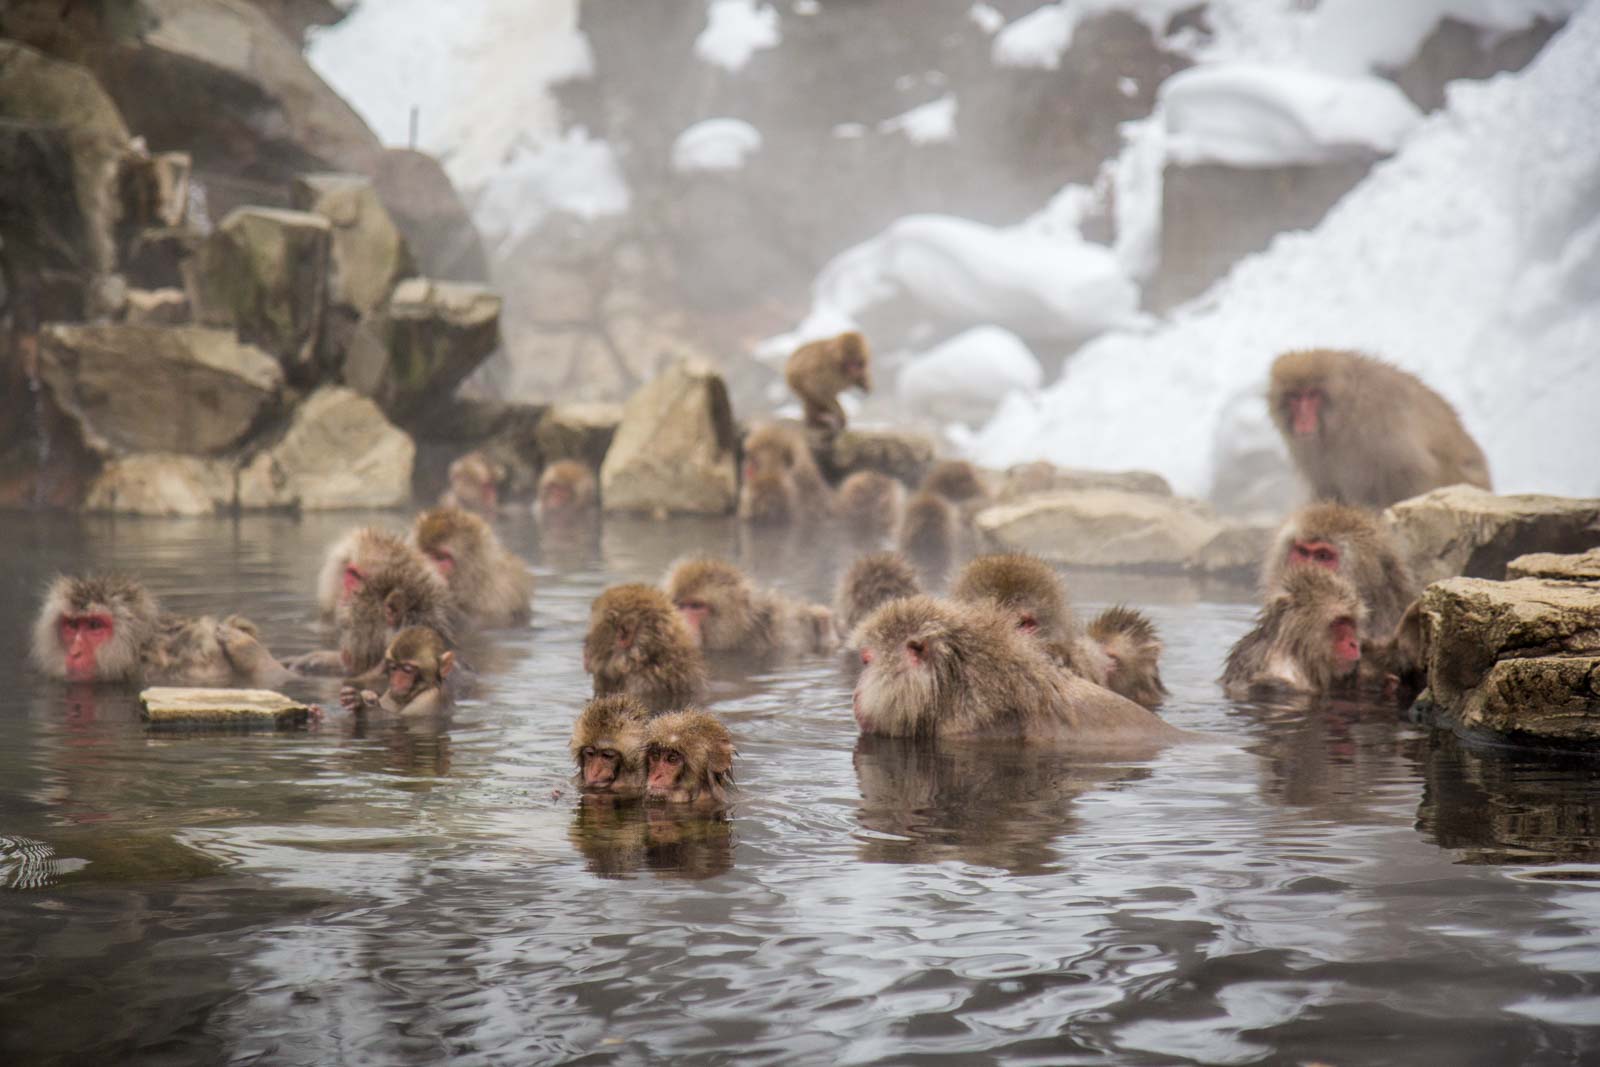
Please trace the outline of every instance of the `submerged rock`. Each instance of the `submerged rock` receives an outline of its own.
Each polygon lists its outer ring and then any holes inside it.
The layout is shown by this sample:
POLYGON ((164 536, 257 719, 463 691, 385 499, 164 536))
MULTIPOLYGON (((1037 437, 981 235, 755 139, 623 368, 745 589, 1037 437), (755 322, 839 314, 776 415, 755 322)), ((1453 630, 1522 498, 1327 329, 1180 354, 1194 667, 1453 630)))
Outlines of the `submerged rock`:
POLYGON ((1240 523, 1228 524, 1187 561, 1186 568, 1197 573, 1242 580, 1253 580, 1261 568, 1276 535, 1276 525, 1240 523))
POLYGON ((238 504, 244 510, 291 508, 318 510, 397 507, 409 504, 416 447, 409 436, 388 422, 373 402, 346 388, 329 386, 316 391, 297 410, 285 434, 275 445, 255 455, 239 472, 238 504))
POLYGON ((1391 506, 1383 517, 1394 532, 1414 573, 1423 584, 1458 575, 1498 579, 1506 576, 1507 564, 1518 556, 1534 552, 1580 552, 1600 541, 1600 499, 1569 498, 1534 494, 1501 496, 1472 486, 1458 485, 1438 489, 1391 506))
POLYGON ((231 462, 185 455, 152 453, 133 455, 109 461, 88 489, 83 505, 84 511, 157 516, 203 516, 231 508, 235 498, 234 468, 231 462))
POLYGON ((1225 529, 1206 505, 1191 500, 1106 489, 1050 491, 980 511, 974 525, 994 543, 1006 549, 1031 552, 1067 566, 1181 570, 1225 529))
POLYGON ((700 361, 681 361, 635 392, 624 407, 623 415, 600 471, 602 495, 606 512, 641 512, 660 515, 687 513, 717 515, 733 512, 737 491, 735 456, 737 434, 724 382, 710 365, 700 361))

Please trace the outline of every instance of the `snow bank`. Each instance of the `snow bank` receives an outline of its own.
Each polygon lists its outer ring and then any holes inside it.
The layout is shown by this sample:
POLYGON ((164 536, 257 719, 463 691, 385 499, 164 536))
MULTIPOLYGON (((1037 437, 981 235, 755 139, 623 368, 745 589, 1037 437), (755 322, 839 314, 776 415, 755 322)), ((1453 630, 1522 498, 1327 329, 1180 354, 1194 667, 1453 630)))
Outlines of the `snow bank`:
POLYGON ((897 379, 897 394, 903 406, 910 412, 939 419, 978 423, 988 418, 1011 391, 1034 391, 1041 385, 1043 372, 1038 360, 1021 339, 1009 331, 989 324, 966 330, 904 364, 897 379))
POLYGON ((779 14, 774 7, 751 0, 712 0, 708 10, 708 24, 694 42, 694 53, 703 61, 731 72, 741 70, 756 51, 776 47, 780 41, 779 14))
POLYGON ((948 142, 954 138, 957 101, 954 93, 947 93, 940 98, 878 123, 877 130, 883 133, 902 133, 914 144, 927 144, 948 142))
POLYGON ((975 459, 998 466, 1037 457, 1084 467, 1157 469, 1181 492, 1200 494, 1208 489, 1214 433, 1222 407, 1241 390, 1258 389, 1274 356, 1287 348, 1314 345, 1360 348, 1383 356, 1419 375, 1453 402, 1487 453, 1497 489, 1600 496, 1600 421, 1593 410, 1600 391, 1600 150, 1593 103, 1600 94, 1600 5, 1581 10, 1526 71, 1482 83, 1456 82, 1446 109, 1425 121, 1395 157, 1380 165, 1310 233, 1285 234, 1156 331, 1104 334, 1077 353, 1060 381, 1035 398, 1012 394, 974 442, 975 459))
POLYGON ((762 136, 756 128, 747 122, 730 118, 716 118, 701 121, 685 129, 674 141, 671 159, 672 168, 679 173, 736 171, 742 169, 748 157, 761 149, 762 136))
POLYGON ((610 144, 590 137, 580 126, 557 139, 517 148, 494 178, 483 186, 474 209, 474 221, 488 244, 513 243, 535 229, 548 214, 559 211, 587 219, 626 212, 631 196, 610 144))

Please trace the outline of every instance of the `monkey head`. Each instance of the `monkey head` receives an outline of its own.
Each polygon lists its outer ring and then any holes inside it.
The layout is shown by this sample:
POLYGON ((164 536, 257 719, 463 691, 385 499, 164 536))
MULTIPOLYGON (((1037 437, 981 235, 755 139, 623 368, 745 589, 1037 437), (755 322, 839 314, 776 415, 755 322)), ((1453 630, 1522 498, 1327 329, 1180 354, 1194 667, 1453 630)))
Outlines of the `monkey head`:
MULTIPOLYGON (((1347 678, 1359 667, 1362 655, 1360 630, 1366 611, 1352 585, 1338 575, 1319 567, 1296 567, 1286 573, 1280 597, 1285 599, 1288 615, 1283 636, 1291 655, 1308 668, 1325 664, 1329 680, 1347 678)), ((1310 675, 1323 673, 1307 670, 1310 675)))
POLYGON ((648 722, 645 734, 646 790, 648 798, 675 803, 722 803, 733 780, 731 770, 735 752, 731 736, 717 719, 703 711, 685 710, 660 716, 648 722))
POLYGON ((599 678, 618 678, 656 663, 670 649, 693 650, 694 640, 685 622, 666 595, 654 587, 638 583, 632 583, 607 588, 592 602, 589 623, 585 638, 583 660, 585 670, 599 678))
POLYGON ((403 554, 368 571, 341 614, 341 656, 346 670, 355 673, 364 672, 380 662, 391 638, 404 628, 420 625, 436 631, 447 642, 453 638, 454 631, 450 591, 442 577, 409 548, 403 554))
POLYGON ((976 468, 969 462, 957 460, 945 460, 934 464, 925 475, 919 489, 935 493, 954 503, 987 496, 987 490, 976 468))
POLYGON ((990 602, 1012 618, 1017 628, 1046 642, 1060 641, 1071 637, 1074 629, 1064 582, 1051 566, 1039 558, 1020 553, 983 555, 968 562, 957 575, 950 592, 952 599, 965 603, 990 602))
POLYGON ((417 519, 412 532, 412 543, 448 581, 453 579, 458 567, 466 566, 475 568, 485 559, 491 535, 487 525, 481 517, 459 508, 436 508, 421 514, 417 519))
POLYGON ((540 477, 537 492, 537 506, 541 519, 586 512, 594 507, 596 494, 593 475, 587 467, 573 460, 559 460, 546 467, 540 477))
POLYGON ((872 390, 871 367, 871 350, 864 336, 859 331, 849 331, 835 337, 832 342, 836 347, 836 357, 841 378, 846 385, 858 387, 869 394, 872 390))
POLYGON ((587 703, 574 726, 569 748, 575 765, 575 782, 583 792, 616 796, 639 796, 644 790, 644 740, 648 714, 644 705, 632 697, 623 695, 596 697, 587 703))
POLYGON ((388 696, 396 705, 403 707, 423 692, 440 689, 455 668, 455 657, 437 632, 427 627, 413 626, 401 630, 390 643, 385 653, 382 669, 388 680, 388 696))
POLYGON ((760 525, 783 525, 793 521, 798 509, 796 488, 792 477, 785 471, 771 470, 749 476, 740 489, 739 514, 743 520, 760 525))
POLYGON ((318 581, 318 599, 325 614, 335 614, 363 584, 371 570, 413 553, 400 537, 375 527, 362 527, 348 532, 328 550, 318 581))
POLYGON ((684 620, 698 645, 708 651, 727 651, 737 648, 755 626, 754 594, 749 580, 739 568, 727 561, 703 558, 681 561, 669 572, 665 584, 667 595, 684 620))
POLYGON ((33 632, 32 657, 36 665, 49 676, 70 681, 129 681, 137 678, 141 669, 141 651, 155 635, 160 610, 154 598, 135 580, 110 576, 62 577, 52 582, 43 599, 33 632))
POLYGON ((492 515, 498 507, 498 485, 505 476, 505 469, 492 462, 482 451, 472 451, 451 462, 448 472, 449 489, 445 501, 452 505, 492 515))
POLYGON ((1338 396, 1343 392, 1342 382, 1347 354, 1323 349, 1286 352, 1274 362, 1269 379, 1269 404, 1273 418, 1286 438, 1306 440, 1325 433, 1338 396))

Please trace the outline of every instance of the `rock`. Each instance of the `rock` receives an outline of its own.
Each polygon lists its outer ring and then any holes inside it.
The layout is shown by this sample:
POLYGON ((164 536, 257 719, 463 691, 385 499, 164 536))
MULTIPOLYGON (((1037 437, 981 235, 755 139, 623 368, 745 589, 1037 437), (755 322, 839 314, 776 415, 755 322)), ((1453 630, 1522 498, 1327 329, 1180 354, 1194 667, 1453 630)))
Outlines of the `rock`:
POLYGON ((309 706, 270 690, 188 687, 150 687, 139 693, 143 719, 156 726, 195 725, 242 727, 256 725, 282 729, 298 728, 306 725, 312 712, 309 706))
POLYGON ((253 5, 261 10, 290 41, 303 47, 307 29, 335 25, 348 15, 354 5, 353 0, 249 0, 253 5))
POLYGON ((136 236, 149 228, 168 229, 182 226, 188 218, 192 161, 188 152, 149 153, 141 140, 136 140, 131 151, 121 159, 117 179, 119 207, 117 225, 119 260, 127 252, 136 236))
POLYGON ((1450 578, 1428 586, 1420 603, 1423 656, 1429 684, 1414 708, 1417 717, 1468 736, 1488 735, 1515 743, 1570 745, 1600 742, 1600 584, 1526 578, 1502 582, 1471 578, 1450 578))
POLYGON ((439 162, 428 154, 410 149, 389 148, 381 153, 372 172, 375 191, 406 241, 415 260, 418 273, 426 277, 452 281, 486 283, 491 277, 481 238, 462 199, 439 162))
POLYGON ((132 238, 124 255, 122 270, 131 285, 137 288, 152 290, 177 287, 192 293, 199 284, 197 270, 200 253, 207 243, 207 236, 196 229, 186 226, 155 228, 141 231, 132 238))
POLYGON ((564 459, 577 460, 597 469, 603 462, 622 419, 623 406, 619 404, 599 403, 557 404, 548 409, 540 421, 536 436, 542 463, 547 464, 564 459))
POLYGON ((347 388, 330 386, 317 390, 296 410, 285 435, 273 446, 256 454, 239 473, 238 507, 245 510, 295 508, 310 510, 401 507, 410 503, 415 447, 409 436, 389 423, 374 403, 347 388))
POLYGON ((0 235, 0 257, 7 285, 18 291, 12 302, 22 311, 27 329, 42 321, 75 320, 85 317, 87 288, 94 271, 88 240, 88 225, 75 192, 73 162, 65 132, 59 127, 0 120, 0 235))
POLYGON ((1186 569, 1208 575, 1254 581, 1272 544, 1277 529, 1274 525, 1242 523, 1228 524, 1185 563, 1186 569))
POLYGON ((1056 490, 985 509, 975 516, 975 526, 995 544, 1007 549, 1027 551, 1068 566, 1133 568, 1152 570, 1181 569, 1225 529, 1204 504, 1181 498, 1103 489, 1099 490, 1056 490))
POLYGON ((204 244, 195 273, 194 304, 199 321, 211 326, 233 326, 244 341, 256 344, 276 357, 292 380, 307 385, 323 379, 318 361, 318 342, 325 301, 331 226, 327 219, 314 213, 250 207, 233 211, 204 244))
POLYGON ((201 516, 232 508, 235 498, 235 478, 231 462, 184 455, 145 453, 110 460, 90 487, 83 503, 84 511, 159 516, 201 516))
POLYGON ((662 515, 677 513, 720 515, 732 512, 737 492, 735 457, 737 434, 723 380, 708 364, 684 360, 630 396, 600 472, 602 495, 606 512, 643 512, 662 515))
POLYGON ((500 297, 484 286, 413 278, 398 284, 386 306, 367 315, 357 328, 344 363, 343 380, 358 391, 375 399, 388 415, 403 425, 411 425, 451 395, 462 380, 491 354, 499 342, 500 297))
POLYGON ((260 418, 277 404, 283 383, 282 371, 268 355, 223 331, 200 328, 127 325, 80 326, 53 323, 40 332, 40 377, 59 409, 78 423, 84 442, 100 454, 131 452, 170 452, 197 455, 220 453, 240 443, 260 418))
POLYGON ((400 280, 413 273, 410 254, 402 235, 380 201, 371 180, 359 175, 324 173, 301 176, 292 186, 291 199, 296 209, 324 216, 332 226, 328 278, 328 304, 347 308, 358 317, 384 303, 400 280))
POLYGON ((188 322, 191 317, 190 303, 187 295, 183 290, 175 288, 163 288, 154 290, 128 289, 123 320, 128 325, 180 325, 188 322))
POLYGON ((1507 563, 1521 555, 1533 552, 1582 552, 1600 540, 1600 499, 1567 498, 1535 494, 1500 496, 1475 487, 1461 485, 1444 487, 1391 506, 1383 515, 1421 584, 1459 575, 1497 579, 1505 576, 1507 563))
POLYGON ((813 450, 825 475, 836 483, 855 471, 868 470, 882 472, 912 487, 919 483, 934 459, 934 447, 932 441, 921 435, 904 432, 845 429, 826 441, 812 440, 813 450))
POLYGON ((1578 554, 1536 553, 1518 557, 1507 564, 1506 575, 1507 579, 1528 578, 1541 578, 1553 580, 1600 582, 1600 546, 1578 554))
POLYGON ((498 487, 504 500, 530 499, 535 492, 543 461, 537 439, 537 430, 548 408, 542 405, 496 403, 458 398, 432 412, 419 430, 418 455, 413 485, 419 499, 434 500, 446 489, 449 465, 467 452, 477 449, 504 472, 498 487))
POLYGON ((1007 470, 996 498, 1001 502, 1011 501, 1036 493, 1059 489, 1111 489, 1125 492, 1144 493, 1169 497, 1173 495, 1170 485, 1161 475, 1146 471, 1105 471, 1057 467, 1045 461, 1037 461, 1013 466, 1007 470))

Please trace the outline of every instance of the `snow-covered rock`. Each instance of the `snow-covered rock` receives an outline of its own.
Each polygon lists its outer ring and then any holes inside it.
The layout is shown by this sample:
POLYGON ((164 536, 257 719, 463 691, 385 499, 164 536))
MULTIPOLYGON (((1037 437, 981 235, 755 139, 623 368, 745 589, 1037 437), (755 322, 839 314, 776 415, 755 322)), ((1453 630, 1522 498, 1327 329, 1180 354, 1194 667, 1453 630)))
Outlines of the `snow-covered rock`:
POLYGON ((681 174, 702 171, 734 171, 742 168, 749 157, 761 149, 762 139, 760 132, 748 122, 730 118, 716 118, 701 121, 685 129, 674 141, 671 161, 673 169, 681 174))
POLYGON ((758 0, 713 0, 708 9, 708 25, 695 40, 694 53, 705 62, 732 72, 742 69, 755 52, 776 47, 780 40, 779 14, 775 8, 758 0))
POLYGON ((987 325, 969 329, 906 362, 896 381, 899 400, 907 411, 940 419, 978 423, 990 416, 1006 395, 1014 390, 1036 390, 1042 382, 1043 371, 1036 356, 1016 334, 997 326, 987 325))
POLYGON ((955 123, 957 111, 957 101, 954 93, 947 93, 937 99, 880 122, 876 128, 883 133, 902 133, 914 144, 922 145, 947 142, 955 136, 955 123))

